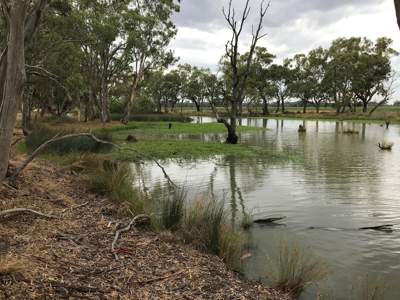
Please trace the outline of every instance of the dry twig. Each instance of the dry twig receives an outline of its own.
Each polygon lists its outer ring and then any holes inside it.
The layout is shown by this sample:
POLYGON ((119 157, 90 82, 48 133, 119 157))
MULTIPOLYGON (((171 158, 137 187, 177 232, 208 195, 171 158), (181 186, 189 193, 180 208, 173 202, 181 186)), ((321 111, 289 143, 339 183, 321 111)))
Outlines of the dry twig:
POLYGON ((14 208, 16 209, 12 209, 1 211, 0 213, 0 217, 6 217, 6 216, 18 213, 24 213, 28 212, 29 213, 47 218, 57 218, 57 216, 47 214, 36 211, 31 209, 25 208, 14 208))
POLYGON ((121 234, 122 233, 131 230, 132 226, 134 227, 135 226, 140 223, 145 224, 145 223, 149 223, 150 219, 150 217, 146 215, 141 214, 136 216, 131 220, 127 226, 123 228, 116 231, 114 239, 111 246, 111 250, 114 254, 115 258, 118 259, 118 254, 117 256, 116 251, 115 247, 121 234))

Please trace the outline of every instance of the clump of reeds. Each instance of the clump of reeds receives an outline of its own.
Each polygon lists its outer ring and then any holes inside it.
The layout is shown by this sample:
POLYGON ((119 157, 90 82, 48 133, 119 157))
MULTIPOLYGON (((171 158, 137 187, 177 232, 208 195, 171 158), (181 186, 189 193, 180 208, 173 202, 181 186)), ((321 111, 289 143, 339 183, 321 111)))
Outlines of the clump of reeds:
POLYGON ((137 190, 134 186, 134 176, 129 164, 118 162, 111 160, 96 160, 98 161, 86 162, 88 169, 84 172, 87 174, 89 189, 96 193, 106 195, 111 200, 121 203, 128 204, 131 211, 136 214, 142 213, 144 209, 144 206, 142 198, 137 190))
POLYGON ((327 266, 317 258, 307 249, 305 249, 295 243, 289 244, 286 242, 282 242, 279 249, 279 254, 275 257, 269 259, 269 265, 272 271, 270 275, 274 282, 276 288, 290 294, 297 299, 305 289, 312 284, 323 279, 328 275, 327 266))
POLYGON ((182 227, 183 217, 184 219, 185 199, 186 195, 183 189, 180 191, 175 191, 171 194, 167 196, 165 200, 161 200, 161 225, 163 229, 174 231, 178 230, 182 227))
POLYGON ((250 213, 244 212, 243 215, 243 217, 241 221, 241 227, 245 230, 247 230, 253 226, 253 219, 250 213))

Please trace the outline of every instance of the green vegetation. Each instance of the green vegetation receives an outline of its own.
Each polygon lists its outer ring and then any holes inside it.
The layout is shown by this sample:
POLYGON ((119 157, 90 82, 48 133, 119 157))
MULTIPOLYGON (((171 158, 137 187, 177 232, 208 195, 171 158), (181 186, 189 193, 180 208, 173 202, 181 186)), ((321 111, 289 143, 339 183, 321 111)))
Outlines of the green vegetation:
MULTIPOLYGON (((116 132, 118 137, 123 138, 123 134, 133 134, 139 136, 147 137, 150 135, 156 135, 165 136, 166 134, 170 135, 185 134, 195 135, 206 134, 218 134, 225 133, 226 130, 223 124, 215 123, 196 124, 192 123, 166 122, 131 122, 125 126, 118 126, 107 129, 107 131, 112 132, 116 132), (168 127, 171 123, 171 128, 168 127)), ((266 130, 262 128, 244 126, 238 126, 238 132, 261 131, 266 130)))
MULTIPOLYGON (((135 115, 130 115, 129 118, 129 122, 135 121, 138 122, 190 122, 193 120, 189 117, 184 115, 170 114, 137 114, 135 115)), ((119 121, 123 118, 123 114, 117 113, 112 113, 110 118, 114 121, 119 121)))
POLYGON ((241 223, 241 227, 246 230, 252 227, 253 225, 253 219, 251 215, 249 213, 245 212, 244 211, 243 217, 241 223))
POLYGON ((277 257, 272 257, 269 262, 269 266, 273 270, 270 275, 275 283, 276 288, 288 293, 296 298, 310 285, 325 278, 328 275, 327 266, 318 259, 313 256, 308 249, 304 249, 296 243, 289 244, 286 242, 282 242, 278 252, 277 257))
MULTIPOLYGON (((105 152, 111 150, 112 146, 99 143, 88 137, 74 137, 71 138, 52 143, 46 149, 47 153, 65 154, 77 152, 105 152)), ((39 124, 33 127, 33 129, 26 138, 26 146, 28 151, 32 152, 43 143, 58 135, 60 136, 79 132, 72 130, 57 130, 48 126, 39 124)), ((104 131, 98 131, 94 134, 100 139, 111 142, 112 138, 111 134, 104 131)))
POLYGON ((240 267, 240 258, 244 244, 244 240, 241 232, 231 226, 228 221, 223 203, 214 200, 200 199, 190 204, 187 201, 184 191, 172 191, 160 202, 155 211, 160 210, 159 217, 152 220, 156 223, 158 223, 161 230, 169 230, 179 237, 185 242, 193 245, 200 250, 217 255, 231 268, 238 271, 240 267))

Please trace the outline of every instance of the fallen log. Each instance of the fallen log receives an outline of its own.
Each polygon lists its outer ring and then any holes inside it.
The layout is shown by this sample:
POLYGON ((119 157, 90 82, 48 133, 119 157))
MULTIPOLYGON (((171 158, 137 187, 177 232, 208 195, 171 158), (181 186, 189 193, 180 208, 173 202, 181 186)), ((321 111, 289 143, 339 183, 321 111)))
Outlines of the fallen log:
POLYGON ((276 218, 271 218, 257 219, 253 221, 253 223, 262 224, 270 224, 284 219, 287 217, 274 217, 276 218))
POLYGON ((387 232, 393 232, 394 229, 393 228, 394 225, 390 224, 386 224, 386 225, 373 226, 369 227, 362 227, 358 229, 361 230, 371 230, 387 232))

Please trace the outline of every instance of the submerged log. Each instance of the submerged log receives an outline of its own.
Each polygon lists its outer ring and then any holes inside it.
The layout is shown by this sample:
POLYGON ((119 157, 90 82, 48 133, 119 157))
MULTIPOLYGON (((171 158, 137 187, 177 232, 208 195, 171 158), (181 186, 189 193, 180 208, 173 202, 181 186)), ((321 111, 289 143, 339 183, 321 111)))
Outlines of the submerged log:
POLYGON ((298 132, 303 133, 307 132, 306 131, 306 130, 305 126, 301 125, 299 125, 298 132))
POLYGON ((269 224, 274 223, 281 220, 285 219, 287 217, 274 217, 276 218, 271 218, 257 219, 253 221, 253 223, 260 224, 269 224))
POLYGON ((392 232, 394 231, 393 226, 395 225, 389 224, 385 224, 387 225, 383 225, 368 227, 362 227, 358 229, 361 230, 371 230, 387 232, 392 232))

